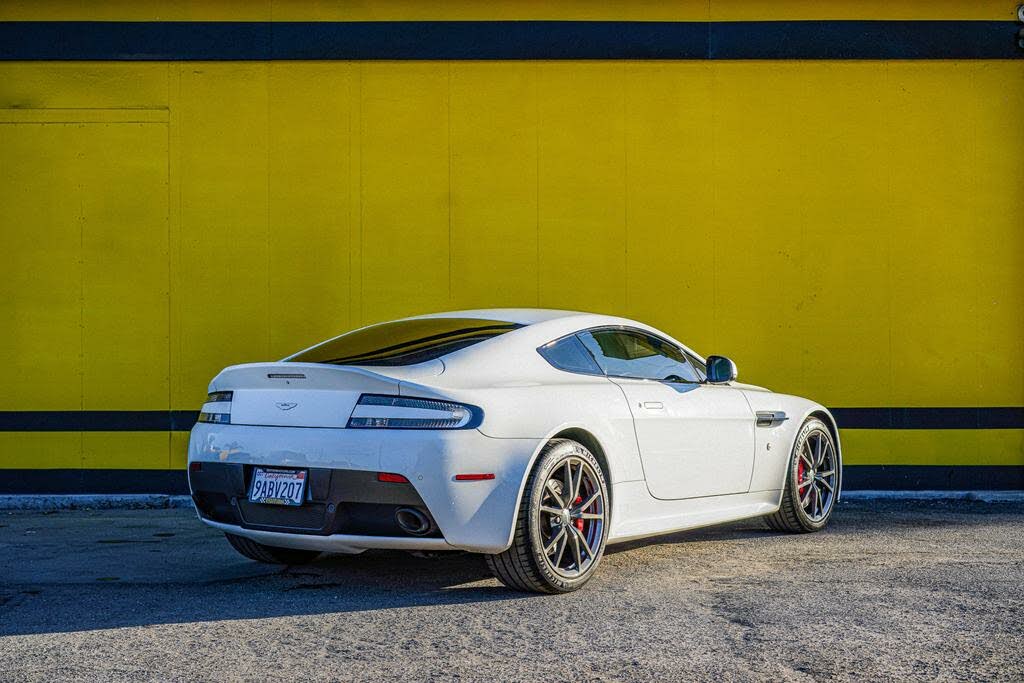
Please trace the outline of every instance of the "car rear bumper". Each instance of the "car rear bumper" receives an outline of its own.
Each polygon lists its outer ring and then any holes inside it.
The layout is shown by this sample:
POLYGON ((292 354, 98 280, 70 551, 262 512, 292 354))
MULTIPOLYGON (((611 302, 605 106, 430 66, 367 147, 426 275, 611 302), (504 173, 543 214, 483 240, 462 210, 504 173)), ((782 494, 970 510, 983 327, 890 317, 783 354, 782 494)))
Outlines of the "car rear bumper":
POLYGON ((203 519, 253 530, 326 536, 340 534, 359 536, 419 536, 440 537, 441 533, 432 522, 420 533, 410 534, 398 524, 397 513, 401 510, 413 510, 430 520, 431 514, 411 483, 378 481, 376 473, 358 470, 315 468, 307 468, 304 502, 299 506, 254 503, 248 500, 256 464, 196 462, 189 472, 189 482, 195 507, 203 519))
MULTIPOLYGON (((221 503, 230 505, 230 497, 236 498, 236 514, 212 514, 208 506, 196 505, 201 519, 212 526, 271 545, 339 552, 353 552, 368 548, 425 549, 459 549, 496 554, 509 546, 525 477, 542 441, 535 439, 499 439, 488 437, 475 430, 397 430, 271 427, 198 423, 192 430, 189 448, 189 463, 211 463, 207 470, 237 471, 233 483, 212 484, 197 472, 189 479, 194 496, 212 492, 222 493, 221 503), (252 465, 308 468, 311 488, 329 471, 331 480, 359 479, 358 493, 337 493, 336 484, 329 485, 330 495, 312 495, 305 514, 314 519, 294 523, 285 517, 262 516, 245 513, 245 488, 252 465), (393 534, 394 505, 407 504, 417 507, 419 501, 437 525, 438 532, 425 537, 393 534), (337 510, 338 519, 318 517, 312 506, 332 504, 379 505, 380 525, 347 525, 339 521, 349 511, 337 510), (384 484, 375 481, 375 472, 401 474, 410 484, 384 484), (494 474, 494 479, 473 481, 455 480, 458 474, 494 474)), ((280 512, 301 519, 303 513, 280 512)))
POLYGON ((454 550, 463 549, 452 545, 442 538, 366 536, 362 535, 336 534, 321 536, 314 536, 249 529, 234 525, 203 519, 205 523, 224 532, 246 537, 270 546, 349 554, 361 552, 368 549, 437 550, 454 550))

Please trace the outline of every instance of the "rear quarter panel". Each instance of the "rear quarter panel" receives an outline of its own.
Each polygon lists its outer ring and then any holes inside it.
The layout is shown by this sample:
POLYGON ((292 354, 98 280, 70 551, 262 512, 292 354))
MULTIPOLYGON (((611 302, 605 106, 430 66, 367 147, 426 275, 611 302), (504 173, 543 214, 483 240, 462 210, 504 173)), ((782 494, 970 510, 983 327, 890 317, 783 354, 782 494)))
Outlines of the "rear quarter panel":
POLYGON ((473 346, 444 358, 445 371, 437 377, 402 382, 402 393, 452 399, 480 407, 485 414, 478 430, 489 437, 501 439, 546 439, 566 429, 579 428, 591 433, 600 444, 608 460, 607 478, 611 482, 642 480, 643 476, 631 413, 625 397, 620 388, 603 376, 570 373, 553 368, 537 351, 537 347, 574 330, 580 319, 574 318, 572 326, 562 320, 536 324, 473 346))
POLYGON ((582 429, 592 434, 602 447, 608 461, 607 477, 610 482, 641 480, 644 476, 639 456, 631 414, 622 391, 603 377, 572 376, 565 373, 571 380, 564 383, 529 384, 439 390, 402 382, 402 393, 412 395, 437 395, 480 407, 485 415, 478 431, 489 437, 499 439, 548 439, 567 429, 582 429))

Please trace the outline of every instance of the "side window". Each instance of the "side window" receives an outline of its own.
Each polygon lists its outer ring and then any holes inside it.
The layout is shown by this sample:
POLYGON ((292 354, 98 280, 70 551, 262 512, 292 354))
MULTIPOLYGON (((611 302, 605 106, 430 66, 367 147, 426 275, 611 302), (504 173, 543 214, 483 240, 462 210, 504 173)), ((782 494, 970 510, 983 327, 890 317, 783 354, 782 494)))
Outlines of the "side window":
POLYGON ((592 356, 577 336, 573 335, 549 343, 539 348, 538 352, 554 367, 568 372, 586 374, 599 375, 603 374, 592 356))
POLYGON ((680 349, 658 337, 637 331, 617 329, 598 329, 579 334, 581 339, 603 370, 609 375, 613 376, 676 382, 700 382, 699 377, 680 349))

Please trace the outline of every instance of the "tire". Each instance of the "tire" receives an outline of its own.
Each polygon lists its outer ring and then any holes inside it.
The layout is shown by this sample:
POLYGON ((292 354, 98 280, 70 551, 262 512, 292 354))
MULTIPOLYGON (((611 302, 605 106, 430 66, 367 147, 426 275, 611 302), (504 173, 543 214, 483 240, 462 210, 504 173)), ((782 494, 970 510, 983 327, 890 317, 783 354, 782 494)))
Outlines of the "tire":
POLYGON ((244 537, 228 533, 224 534, 233 548, 247 558, 260 562, 270 564, 297 565, 309 563, 321 555, 320 551, 285 548, 265 545, 244 537))
POLYGON ((840 467, 838 453, 831 432, 823 422, 816 418, 809 418, 802 426, 796 438, 786 471, 786 478, 780 509, 764 518, 770 529, 792 533, 807 533, 819 531, 825 528, 831 518, 838 493, 840 467))
POLYGON ((592 453, 578 442, 566 439, 554 439, 545 446, 527 480, 517 515, 512 544, 505 552, 485 556, 488 567, 505 586, 514 590, 551 594, 572 592, 586 584, 596 571, 605 550, 610 515, 608 488, 601 466, 592 453), (573 498, 564 497, 567 487, 573 489, 573 498))

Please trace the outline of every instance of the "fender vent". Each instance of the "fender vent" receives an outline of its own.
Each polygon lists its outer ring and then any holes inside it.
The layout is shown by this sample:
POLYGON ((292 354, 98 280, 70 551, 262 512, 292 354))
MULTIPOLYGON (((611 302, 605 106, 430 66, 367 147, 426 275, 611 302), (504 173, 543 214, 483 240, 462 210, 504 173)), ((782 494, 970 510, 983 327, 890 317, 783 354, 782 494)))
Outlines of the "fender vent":
POLYGON ((788 419, 784 411, 756 411, 756 425, 759 427, 773 427, 781 424, 788 419))

